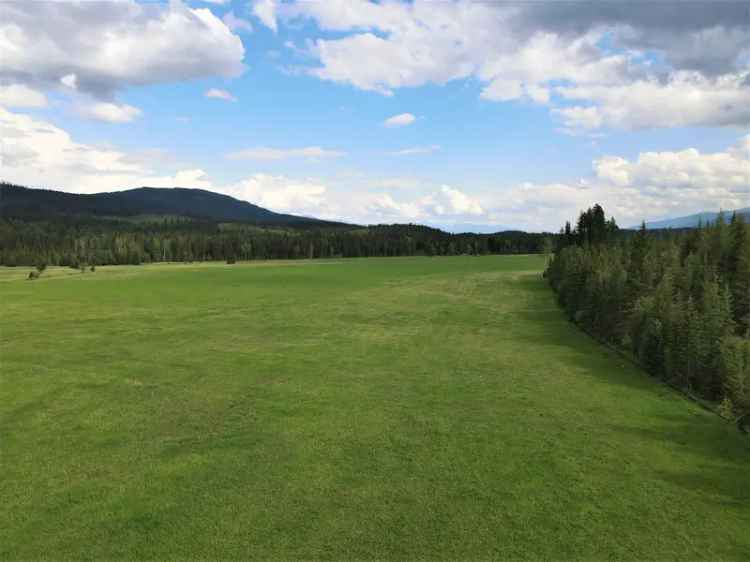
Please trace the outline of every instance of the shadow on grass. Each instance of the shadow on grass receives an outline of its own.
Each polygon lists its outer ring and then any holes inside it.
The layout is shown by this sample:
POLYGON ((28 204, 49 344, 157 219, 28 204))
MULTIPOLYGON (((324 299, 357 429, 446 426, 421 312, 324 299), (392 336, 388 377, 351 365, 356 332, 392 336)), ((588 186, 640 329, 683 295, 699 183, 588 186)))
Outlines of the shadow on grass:
POLYGON ((726 424, 719 419, 711 419, 708 413, 691 421, 686 421, 685 417, 667 416, 655 416, 654 427, 647 428, 614 424, 606 424, 611 431, 658 443, 672 451, 681 452, 695 461, 691 465, 696 469, 689 472, 655 469, 654 473, 660 478, 692 492, 698 490, 714 496, 720 496, 725 502, 750 507, 750 441, 740 434, 735 434, 733 426, 726 424))
MULTIPOLYGON (((604 429, 613 433, 658 443, 661 447, 682 457, 683 469, 666 470, 655 464, 652 473, 655 477, 692 493, 698 492, 715 497, 722 505, 750 508, 750 439, 736 430, 735 426, 713 413, 703 410, 688 398, 612 350, 604 346, 566 319, 562 310, 548 310, 555 297, 543 281, 526 277, 516 281, 524 290, 535 294, 534 301, 548 312, 517 312, 528 317, 535 330, 514 335, 521 345, 537 351, 542 359, 546 356, 556 356, 564 359, 567 365, 573 368, 571 376, 584 378, 597 386, 616 386, 629 395, 628 400, 664 398, 665 412, 659 413, 651 411, 659 405, 652 403, 643 407, 632 424, 621 422, 627 411, 620 412, 620 423, 606 423, 612 420, 602 420, 604 429)), ((750 519, 749 509, 744 517, 750 519)))

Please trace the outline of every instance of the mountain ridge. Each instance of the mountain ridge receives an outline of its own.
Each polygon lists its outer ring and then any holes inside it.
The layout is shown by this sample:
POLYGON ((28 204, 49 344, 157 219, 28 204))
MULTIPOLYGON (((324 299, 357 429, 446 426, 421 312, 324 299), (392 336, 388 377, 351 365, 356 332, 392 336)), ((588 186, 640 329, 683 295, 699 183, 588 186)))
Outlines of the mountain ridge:
MULTIPOLYGON (((670 229, 695 228, 700 224, 704 224, 715 222, 721 212, 728 221, 734 213, 742 216, 746 222, 750 222, 750 207, 733 210, 712 212, 702 212, 684 216, 664 219, 653 221, 646 221, 646 228, 651 230, 662 229, 670 229)), ((630 229, 636 229, 640 226, 634 226, 630 229)))
POLYGON ((236 221, 267 225, 322 226, 344 226, 345 223, 274 212, 254 204, 223 194, 201 189, 180 187, 162 188, 145 186, 119 191, 90 194, 77 194, 48 189, 31 188, 3 182, 0 186, 0 215, 7 218, 37 218, 55 216, 131 217, 141 215, 175 215, 201 219, 225 221, 236 221))

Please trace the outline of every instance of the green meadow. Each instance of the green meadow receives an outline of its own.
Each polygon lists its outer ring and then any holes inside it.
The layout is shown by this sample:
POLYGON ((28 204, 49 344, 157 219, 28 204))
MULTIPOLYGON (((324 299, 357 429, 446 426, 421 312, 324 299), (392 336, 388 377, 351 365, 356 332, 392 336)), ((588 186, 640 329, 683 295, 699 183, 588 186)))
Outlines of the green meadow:
POLYGON ((460 257, 157 265, 100 267, 94 272, 50 267, 38 281, 27 281, 28 267, 0 270, 0 558, 7 560, 347 559, 750 560, 750 441, 733 426, 672 391, 594 341, 565 320, 541 274, 545 260, 537 256, 460 257))

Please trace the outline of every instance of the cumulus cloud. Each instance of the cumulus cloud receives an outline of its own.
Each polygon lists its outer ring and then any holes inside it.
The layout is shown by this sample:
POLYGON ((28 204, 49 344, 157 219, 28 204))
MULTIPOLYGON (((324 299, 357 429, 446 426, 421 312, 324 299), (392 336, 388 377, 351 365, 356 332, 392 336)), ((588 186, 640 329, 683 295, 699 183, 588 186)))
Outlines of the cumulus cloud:
POLYGON ((327 204, 326 197, 328 189, 326 185, 314 180, 299 180, 280 175, 273 175, 257 173, 239 182, 223 188, 222 192, 237 198, 249 201, 266 208, 279 212, 291 213, 309 216, 321 216, 325 214, 327 204))
POLYGON ((233 11, 228 11, 222 18, 222 20, 229 29, 233 31, 244 31, 250 33, 253 29, 252 24, 248 21, 242 18, 236 16, 233 11))
MULTIPOLYGON (((609 154, 593 161, 591 175, 577 180, 540 184, 497 185, 482 189, 404 178, 390 178, 377 181, 357 174, 339 178, 302 178, 255 173, 233 183, 216 182, 201 168, 172 161, 161 150, 124 151, 111 146, 77 143, 66 131, 41 119, 0 108, 1 158, 0 167, 4 181, 85 193, 118 190, 144 185, 163 187, 197 187, 224 193, 279 211, 366 224, 382 222, 416 222, 446 225, 478 224, 505 225, 533 230, 557 230, 565 220, 574 219, 580 210, 599 202, 625 226, 649 220, 710 210, 750 207, 750 134, 720 152, 704 152, 691 148, 676 151, 644 152, 632 158, 609 154)), ((329 151, 316 146, 300 149, 260 149, 254 156, 318 158, 329 151)))
POLYGON ((355 193, 350 197, 342 197, 339 191, 324 181, 313 179, 296 179, 285 176, 257 173, 241 181, 231 185, 217 188, 223 193, 252 202, 275 211, 364 224, 392 222, 421 221, 426 222, 439 220, 443 222, 460 221, 484 215, 484 210, 476 199, 456 188, 444 185, 423 195, 395 199, 390 193, 374 193, 364 190, 355 193))
POLYGON ((142 178, 139 182, 123 187, 125 189, 136 186, 161 187, 169 188, 174 187, 184 187, 210 190, 214 189, 214 185, 206 172, 199 168, 189 168, 191 169, 177 170, 175 173, 167 175, 153 175, 142 178))
POLYGON ((600 108, 592 106, 573 106, 554 110, 555 113, 562 117, 566 132, 574 134, 580 129, 594 129, 598 128, 602 125, 603 121, 600 108))
POLYGON ((139 108, 125 104, 119 104, 104 102, 98 102, 87 106, 83 106, 79 108, 79 114, 86 118, 113 123, 127 123, 139 117, 143 113, 139 108))
POLYGON ((483 3, 465 0, 436 3, 425 0, 374 3, 369 1, 333 0, 325 2, 299 2, 277 6, 281 21, 314 20, 323 35, 310 43, 309 52, 318 62, 306 71, 319 78, 389 95, 396 89, 474 77, 482 84, 481 97, 489 101, 505 102, 521 100, 551 106, 567 128, 624 128, 744 125, 748 123, 747 111, 750 86, 750 28, 745 7, 741 3, 719 2, 658 3, 638 8, 619 3, 572 4, 563 2, 483 3))
MULTIPOLYGON (((254 173, 234 183, 220 183, 215 181, 202 169, 183 164, 171 171, 158 168, 170 160, 161 150, 144 150, 136 153, 123 151, 109 146, 97 146, 77 142, 64 130, 45 121, 0 108, 0 127, 3 131, 1 156, 4 180, 27 185, 84 193, 121 190, 139 186, 203 188, 237 197, 276 211, 363 223, 443 220, 448 221, 480 216, 484 211, 480 202, 474 197, 457 187, 449 186, 428 187, 420 193, 408 189, 398 199, 381 190, 385 185, 372 190, 362 180, 352 185, 350 177, 341 185, 331 181, 311 178, 293 178, 283 175, 254 173)), ((336 152, 313 148, 279 150, 283 157, 290 152, 297 156, 315 157, 336 152)), ((416 189, 422 184, 409 186, 416 189)))
POLYGON ((603 126, 631 129, 657 127, 748 125, 750 121, 750 72, 713 78, 708 78, 695 72, 682 71, 673 74, 663 81, 652 79, 617 85, 583 85, 556 88, 557 93, 568 100, 585 101, 594 105, 569 107, 556 110, 568 127, 589 129, 603 126))
POLYGON ((12 84, 5 86, 0 86, 0 105, 8 107, 31 108, 37 108, 46 107, 48 102, 46 96, 42 93, 37 91, 22 84, 12 84))
POLYGON ((253 14, 267 27, 271 29, 275 32, 277 31, 277 25, 276 16, 277 4, 276 0, 255 0, 252 10, 253 14))
POLYGON ((373 194, 362 197, 362 206, 359 212, 361 217, 369 219, 360 222, 407 222, 417 221, 434 223, 438 221, 442 223, 459 222, 484 216, 485 212, 478 200, 457 188, 446 185, 432 188, 424 194, 407 198, 401 197, 397 199, 390 193, 373 194))
POLYGON ((648 152, 642 153, 632 160, 617 156, 605 156, 593 162, 594 176, 576 182, 545 184, 522 183, 498 194, 487 193, 481 201, 490 210, 488 215, 494 221, 519 225, 531 229, 555 229, 565 221, 575 219, 579 211, 598 202, 623 225, 630 226, 645 220, 686 215, 702 211, 743 208, 750 205, 750 134, 724 151, 713 153, 703 153, 693 148, 678 151, 648 152))
MULTIPOLYGON (((578 183, 561 183, 539 184, 524 182, 500 191, 490 191, 482 195, 481 200, 487 211, 487 223, 510 225, 517 228, 533 231, 556 231, 567 220, 573 220, 581 209, 584 209, 596 202, 603 202, 594 198, 594 194, 588 186, 578 183)), ((605 205, 607 212, 611 214, 612 210, 605 205)))
POLYGON ((424 201, 425 206, 431 210, 434 215, 441 216, 447 215, 468 216, 479 216, 485 214, 480 202, 459 190, 446 185, 443 185, 435 195, 428 196, 424 201))
POLYGON ((387 127, 397 127, 406 126, 412 124, 416 119, 414 115, 410 113, 404 113, 396 115, 389 118, 384 121, 384 125, 387 127))
POLYGON ((98 146, 77 142, 64 130, 48 122, 0 108, 0 129, 3 133, 0 143, 0 166, 3 180, 25 185, 79 193, 91 193, 122 190, 140 186, 167 187, 177 186, 210 189, 214 187, 204 170, 187 168, 170 171, 155 170, 152 165, 168 160, 162 151, 144 151, 130 153, 107 146, 98 146))
POLYGON ((283 149, 279 148, 261 147, 249 148, 229 153, 225 156, 229 159, 236 160, 279 160, 291 158, 306 158, 311 160, 315 160, 329 158, 336 158, 344 155, 346 152, 325 149, 318 146, 310 146, 301 148, 289 148, 283 149))
POLYGON ((67 81, 67 86, 108 101, 116 91, 129 87, 216 76, 233 77, 243 73, 244 49, 241 40, 207 8, 191 8, 176 0, 167 4, 139 3, 134 0, 122 0, 115 2, 0 2, 0 49, 3 53, 0 68, 0 79, 40 89, 56 88, 67 81))
POLYGON ((710 193, 722 197, 729 198, 739 194, 745 195, 750 192, 750 161, 747 150, 750 140, 750 134, 724 152, 712 153, 702 153, 692 147, 681 151, 649 152, 642 153, 633 161, 614 156, 603 157, 594 162, 596 177, 617 186, 628 187, 637 187, 646 192, 674 198, 677 191, 686 196, 693 196, 691 192, 698 192, 698 196, 703 197, 710 193))
POLYGON ((306 17, 314 19, 322 29, 352 32, 342 38, 316 40, 311 51, 321 63, 309 72, 323 79, 350 83, 362 89, 391 93, 394 88, 419 86, 429 83, 443 84, 454 79, 475 76, 488 85, 482 94, 486 99, 505 100, 516 99, 528 94, 531 99, 545 99, 544 84, 556 80, 588 80, 594 78, 610 81, 619 75, 629 73, 626 56, 604 54, 597 46, 605 31, 586 32, 576 36, 564 36, 544 28, 518 27, 520 9, 513 5, 469 2, 434 3, 418 0, 413 3, 328 2, 324 3, 298 3, 286 10, 287 17, 306 17))
POLYGON ((2 139, 2 175, 4 180, 24 184, 87 193, 120 189, 139 185, 139 181, 150 174, 150 170, 141 163, 128 158, 126 153, 111 148, 99 147, 75 142, 66 131, 47 122, 0 108, 0 128, 3 132, 2 139))
POLYGON ((636 9, 627 3, 621 2, 592 3, 584 6, 560 2, 530 4, 519 14, 516 24, 521 28, 540 28, 551 29, 562 34, 579 34, 596 27, 606 27, 613 30, 611 38, 615 45, 627 49, 653 52, 665 60, 676 70, 696 70, 710 77, 733 72, 745 65, 750 41, 746 6, 741 2, 708 1, 704 2, 651 2, 646 9, 636 9))
POLYGON ((204 93, 204 96, 208 98, 218 99, 231 102, 236 102, 239 100, 229 92, 221 89, 211 88, 204 93))

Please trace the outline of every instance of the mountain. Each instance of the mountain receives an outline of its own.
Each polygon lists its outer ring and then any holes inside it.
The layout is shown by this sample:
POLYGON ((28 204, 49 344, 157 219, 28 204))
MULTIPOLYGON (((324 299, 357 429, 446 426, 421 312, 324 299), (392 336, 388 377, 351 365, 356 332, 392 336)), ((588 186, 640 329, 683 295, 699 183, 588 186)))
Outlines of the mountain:
MULTIPOLYGON (((717 219, 719 212, 704 212, 687 216, 661 220, 657 221, 646 222, 646 229, 667 229, 694 228, 701 224, 713 222, 717 219)), ((723 211, 724 215, 727 222, 731 217, 734 212, 741 216, 742 215, 746 222, 750 222, 750 208, 744 208, 733 211, 723 211)), ((632 228, 638 228, 637 226, 632 228)))
POLYGON ((268 225, 311 226, 334 226, 342 224, 305 217, 276 213, 253 204, 226 195, 199 189, 142 187, 123 191, 92 194, 77 194, 41 189, 34 189, 3 183, 0 187, 0 216, 7 218, 41 218, 53 216, 129 217, 141 215, 158 215, 181 216, 222 221, 237 221, 268 225))

